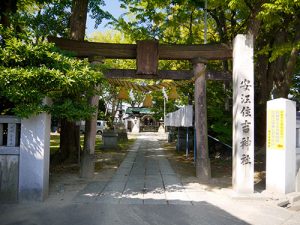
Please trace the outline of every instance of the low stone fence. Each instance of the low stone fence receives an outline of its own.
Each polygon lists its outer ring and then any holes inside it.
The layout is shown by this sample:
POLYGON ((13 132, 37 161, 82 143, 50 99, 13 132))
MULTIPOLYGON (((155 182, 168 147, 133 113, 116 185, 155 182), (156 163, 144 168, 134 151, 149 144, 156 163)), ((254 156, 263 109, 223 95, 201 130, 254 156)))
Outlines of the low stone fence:
POLYGON ((20 151, 20 135, 21 119, 11 116, 1 116, 0 119, 0 202, 14 202, 18 200, 19 171, 20 151))
POLYGON ((50 128, 51 120, 50 115, 44 113, 28 118, 22 119, 11 116, 0 116, 0 202, 33 201, 42 201, 48 196, 49 176, 50 141, 50 128))

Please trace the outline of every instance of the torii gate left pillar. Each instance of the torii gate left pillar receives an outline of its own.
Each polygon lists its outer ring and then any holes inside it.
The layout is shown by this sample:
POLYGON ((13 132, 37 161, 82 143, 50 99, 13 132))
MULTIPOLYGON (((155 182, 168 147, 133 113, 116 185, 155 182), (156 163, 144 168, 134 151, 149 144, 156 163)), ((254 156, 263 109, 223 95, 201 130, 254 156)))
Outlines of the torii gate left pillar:
POLYGON ((211 171, 209 155, 208 150, 207 123, 207 118, 206 95, 206 84, 205 71, 207 60, 200 58, 196 58, 191 61, 193 65, 193 69, 194 77, 196 78, 195 83, 195 94, 194 92, 195 100, 195 120, 196 142, 196 175, 200 180, 204 181, 208 181, 211 177, 211 171))

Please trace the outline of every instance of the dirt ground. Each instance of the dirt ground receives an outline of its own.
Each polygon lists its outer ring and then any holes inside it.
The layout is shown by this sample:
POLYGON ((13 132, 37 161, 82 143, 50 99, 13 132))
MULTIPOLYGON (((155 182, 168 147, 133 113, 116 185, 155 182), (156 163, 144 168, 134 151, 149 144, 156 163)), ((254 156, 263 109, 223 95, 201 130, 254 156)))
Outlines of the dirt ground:
MULTIPOLYGON (((168 158, 172 166, 176 173, 180 175, 183 182, 200 182, 196 177, 196 173, 195 169, 193 152, 192 154, 191 152, 187 158, 185 152, 177 152, 176 147, 174 143, 167 143, 162 141, 161 144, 164 148, 166 152, 168 158)), ((232 158, 224 158, 218 157, 220 158, 210 158, 211 168, 211 176, 212 178, 208 184, 212 188, 232 188, 232 158)), ((265 173, 264 168, 261 164, 260 159, 255 165, 255 176, 254 180, 255 184, 255 191, 261 191, 265 189, 265 173)))
POLYGON ((80 190, 82 190, 88 183, 96 181, 108 181, 113 175, 127 154, 128 150, 135 140, 135 136, 128 136, 129 141, 125 144, 121 144, 120 150, 95 150, 95 170, 94 177, 90 179, 79 178, 79 164, 57 165, 50 165, 49 191, 49 196, 46 200, 46 202, 50 203, 58 200, 66 203, 72 200, 80 190))
MULTIPOLYGON (((162 142, 161 144, 164 148, 168 159, 176 173, 181 177, 182 182, 200 182, 196 176, 196 172, 194 162, 194 157, 192 153, 186 156, 185 152, 180 152, 176 151, 176 146, 174 143, 170 143, 162 142)), ((211 188, 227 188, 231 186, 231 160, 226 160, 224 161, 220 159, 211 160, 211 164, 212 178, 208 184, 211 188)))

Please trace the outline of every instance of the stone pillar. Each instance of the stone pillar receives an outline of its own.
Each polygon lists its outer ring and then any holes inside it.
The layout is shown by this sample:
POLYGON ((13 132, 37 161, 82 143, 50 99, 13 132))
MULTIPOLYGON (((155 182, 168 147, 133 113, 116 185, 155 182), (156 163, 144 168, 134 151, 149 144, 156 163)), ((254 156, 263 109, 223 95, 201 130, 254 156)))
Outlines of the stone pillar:
MULTIPOLYGON (((94 175, 95 160, 94 159, 95 148, 96 140, 97 120, 98 110, 99 98, 98 94, 93 96, 89 97, 89 105, 95 108, 95 112, 91 117, 91 118, 85 121, 85 126, 84 145, 83 154, 81 159, 80 160, 80 177, 83 178, 92 178, 94 175)), ((89 62, 94 66, 103 64, 104 57, 92 56, 90 57, 89 58, 89 62)), ((100 87, 95 87, 96 92, 99 88, 100 87)), ((80 142, 80 136, 78 133, 79 140, 80 142)))
POLYGON ((205 67, 205 63, 207 63, 206 59, 196 58, 192 60, 193 68, 193 72, 196 79, 195 82, 195 120, 196 142, 196 176, 202 180, 206 181, 211 178, 211 174, 210 161, 208 151, 207 126, 207 118, 206 95, 206 90, 205 67))
POLYGON ((89 102, 90 105, 98 109, 96 111, 92 116, 91 119, 85 121, 85 133, 86 135, 84 136, 85 140, 85 144, 84 149, 88 151, 89 154, 94 154, 95 150, 95 146, 97 129, 97 118, 98 112, 99 96, 97 95, 90 97, 89 102), (87 135, 88 134, 90 135, 87 135))
POLYGON ((50 132, 51 118, 49 114, 45 113, 38 114, 40 115, 30 117, 30 118, 21 120, 21 132, 20 155, 19 194, 20 201, 41 201, 45 199, 48 195, 49 177, 49 168, 50 146, 50 132))
POLYGON ((99 97, 100 96, 97 95, 90 97, 89 102, 90 106, 92 106, 96 108, 96 112, 94 113, 90 119, 85 121, 85 125, 84 146, 84 150, 83 155, 80 161, 80 177, 83 178, 92 178, 94 174, 95 161, 94 158, 96 139, 97 122, 98 108, 99 97))
POLYGON ((232 182, 234 191, 238 194, 250 194, 254 192, 254 75, 253 52, 253 37, 250 35, 237 35, 233 44, 233 139, 232 137, 233 155, 232 182))
POLYGON ((293 101, 281 98, 273 100, 267 102, 267 151, 266 174, 266 190, 268 191, 286 194, 295 191, 296 167, 296 105, 293 101))

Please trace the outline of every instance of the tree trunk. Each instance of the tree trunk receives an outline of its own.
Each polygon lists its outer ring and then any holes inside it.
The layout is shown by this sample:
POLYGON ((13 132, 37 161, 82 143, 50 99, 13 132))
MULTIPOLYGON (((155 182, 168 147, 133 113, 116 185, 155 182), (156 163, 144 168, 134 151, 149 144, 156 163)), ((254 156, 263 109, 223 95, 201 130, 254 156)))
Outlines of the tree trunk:
POLYGON ((16 13, 17 9, 17 0, 3 0, 1 1, 0 2, 0 24, 1 24, 5 27, 9 27, 10 24, 9 13, 16 13))
MULTIPOLYGON (((80 140, 79 126, 76 126, 76 122, 69 122, 65 120, 62 120, 61 133, 61 139, 60 146, 63 159, 69 162, 80 161, 78 160, 80 149, 80 144, 78 144, 78 140, 80 140)), ((84 40, 86 24, 87 12, 88 0, 73 0, 72 7, 72 11, 70 21, 70 38, 74 40, 84 40)))
POLYGON ((260 151, 264 154, 265 153, 266 137, 266 103, 270 98, 270 93, 272 89, 273 84, 273 80, 272 73, 270 73, 269 64, 269 57, 265 55, 260 55, 262 56, 258 56, 257 62, 255 64, 255 147, 256 147, 255 151, 260 151))
POLYGON ((79 131, 79 126, 77 126, 75 122, 70 122, 64 119, 65 120, 61 120, 61 124, 60 143, 60 148, 61 156, 60 160, 64 162, 73 163, 78 163, 79 159, 80 140, 79 131))
MULTIPOLYGON (((84 178, 89 178, 93 176, 94 168, 94 154, 95 148, 96 128, 97 116, 98 108, 99 96, 94 96, 89 99, 90 105, 96 107, 96 112, 90 120, 86 120, 85 125, 85 131, 84 146, 83 157, 81 163, 81 169, 80 176, 84 178)), ((84 40, 86 25, 88 6, 88 0, 73 0, 72 9, 70 28, 71 28, 71 39, 78 40, 84 40)))
MULTIPOLYGON (((287 54, 280 56, 274 61, 270 62, 271 51, 269 55, 258 55, 256 62, 255 72, 256 76, 256 101, 255 116, 256 114, 255 123, 255 132, 256 148, 265 150, 266 138, 266 104, 269 99, 270 101, 271 93, 275 99, 281 97, 287 98, 289 93, 291 82, 296 65, 296 59, 299 53, 296 47, 293 47, 289 55, 287 54)), ((264 46, 269 46, 272 48, 291 41, 285 30, 276 29, 257 39, 256 44, 256 49, 260 49, 264 46)), ((300 23, 298 22, 295 27, 295 35, 292 43, 296 46, 300 39, 300 23)), ((257 34, 259 29, 255 26, 252 32, 257 34)), ((298 19, 295 21, 299 21, 299 17, 298 19)))
MULTIPOLYGON (((296 25, 295 26, 295 36, 293 42, 292 40, 293 46, 289 55, 284 56, 280 57, 277 61, 281 60, 279 61, 282 63, 275 62, 277 66, 278 64, 282 66, 281 70, 278 71, 281 71, 276 73, 277 77, 275 81, 276 93, 276 97, 280 97, 287 98, 289 93, 290 87, 292 80, 293 75, 296 68, 297 62, 297 58, 299 54, 299 50, 298 50, 297 46, 300 40, 300 16, 299 14, 296 20, 297 21, 298 21, 296 25)), ((283 37, 280 43, 280 44, 288 42, 288 36, 287 38, 288 33, 284 32, 284 39, 283 37)), ((278 35, 277 33, 276 38, 278 35)))
POLYGON ((88 0, 73 0, 72 6, 72 10, 70 24, 70 38, 74 40, 84 40, 85 34, 86 25, 88 6, 88 0))

